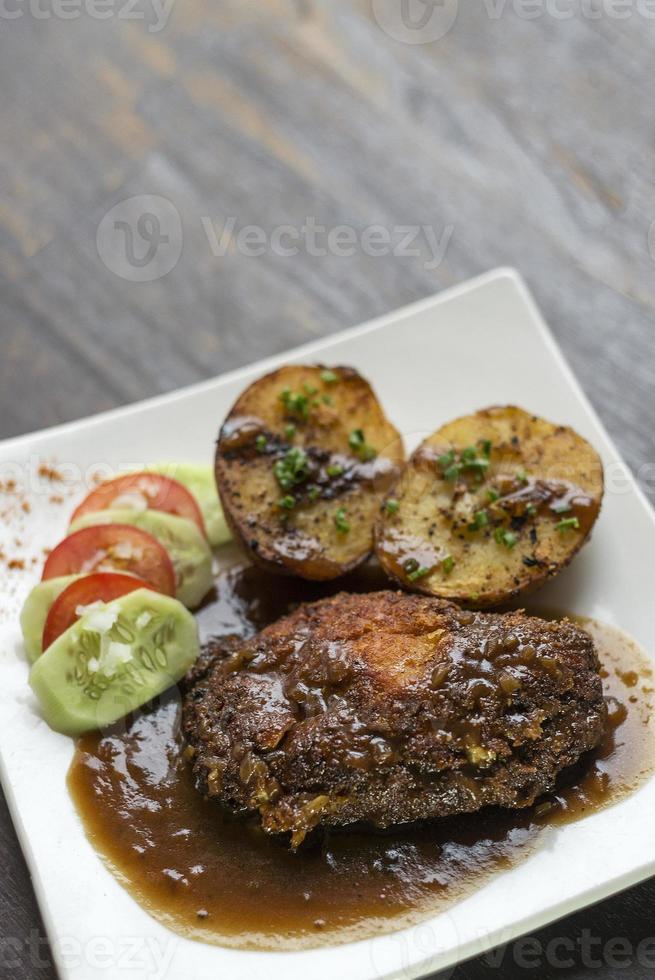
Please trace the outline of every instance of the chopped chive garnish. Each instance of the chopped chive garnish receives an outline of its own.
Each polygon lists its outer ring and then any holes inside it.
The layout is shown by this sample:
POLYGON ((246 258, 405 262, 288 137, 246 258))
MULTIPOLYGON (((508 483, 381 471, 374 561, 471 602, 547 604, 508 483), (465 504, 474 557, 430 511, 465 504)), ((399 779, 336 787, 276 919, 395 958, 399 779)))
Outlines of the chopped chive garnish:
POLYGON ((478 592, 471 592, 469 596, 470 601, 476 602, 478 601, 480 597, 480 593, 478 592))
POLYGON ((346 509, 342 507, 338 509, 338 510, 335 516, 334 521, 337 531, 344 534, 349 532, 350 528, 350 525, 346 517, 346 509))
POLYGON ((493 488, 487 489, 487 495, 489 499, 492 503, 498 500, 500 496, 499 491, 493 488))
POLYGON ((319 488, 315 486, 311 486, 308 490, 307 496, 310 501, 315 501, 319 496, 320 492, 319 488))
POLYGON ((573 529, 577 530, 580 526, 579 518, 575 517, 565 518, 561 520, 555 525, 556 529, 562 532, 566 530, 573 529))
POLYGON ((455 566, 455 561, 452 556, 449 555, 443 559, 442 564, 442 568, 445 574, 450 574, 455 566))
POLYGON ((358 457, 364 462, 369 461, 376 457, 377 451, 367 444, 365 438, 364 433, 362 429, 356 429, 351 432, 349 436, 349 445, 358 457))
POLYGON ((408 558, 403 564, 403 568, 409 581, 415 581, 430 573, 430 568, 422 566, 416 558, 408 558))
POLYGON ((309 472, 309 460, 304 450, 298 447, 293 447, 286 452, 282 459, 278 459, 274 465, 274 474, 279 484, 283 490, 288 490, 307 479, 309 472))
POLYGON ((525 471, 520 471, 520 472, 516 474, 517 479, 522 483, 527 483, 529 482, 529 478, 525 471))
POLYGON ((337 477, 343 474, 344 470, 343 466, 337 463, 331 464, 326 467, 326 472, 329 477, 337 477))
POLYGON ((385 509, 388 514, 394 514, 398 512, 399 506, 399 501, 393 498, 389 498, 385 503, 385 509))
POLYGON ((403 563, 403 567, 409 581, 415 581, 430 573, 430 567, 421 566, 419 562, 416 558, 409 558, 403 563))
POLYGON ((499 526, 494 533, 494 537, 496 542, 503 545, 509 549, 513 548, 517 542, 518 539, 516 534, 499 526))
POLYGON ((480 440, 480 445, 484 456, 489 457, 491 453, 492 445, 491 441, 487 439, 483 439, 485 440, 480 440))
POLYGON ((338 382, 339 378, 337 374, 331 370, 327 369, 322 371, 320 377, 323 382, 327 384, 334 384, 338 382))
POLYGON ((291 495, 286 495, 278 500, 278 506, 282 509, 287 510, 291 510, 296 506, 296 502, 295 498, 291 495))
POLYGON ((294 393, 288 388, 282 391, 279 397, 285 408, 290 414, 294 415, 303 420, 307 420, 309 412, 309 404, 306 395, 298 393, 294 393))
POLYGON ((537 508, 535 504, 531 503, 527 506, 526 511, 526 513, 530 516, 535 516, 537 513, 537 508))
POLYGON ((307 383, 303 383, 302 387, 304 392, 307 396, 311 396, 316 394, 318 390, 317 388, 307 383))
POLYGON ((479 456, 475 446, 469 446, 460 451, 458 459, 454 449, 438 457, 438 463, 442 470, 443 476, 447 481, 456 481, 464 470, 471 470, 478 481, 481 481, 490 464, 489 459, 485 456, 479 456))
POLYGON ((295 436, 296 430, 296 426, 292 424, 285 425, 284 433, 287 440, 291 440, 295 436))
POLYGON ((468 529, 472 531, 476 531, 489 524, 489 518, 487 512, 483 510, 475 512, 473 521, 468 525, 468 529))
POLYGON ((256 437, 255 444, 256 450, 260 453, 265 452, 267 444, 266 436, 261 434, 256 437))
POLYGON ((331 405, 333 401, 332 397, 331 396, 327 394, 323 394, 321 398, 322 402, 327 405, 331 405))

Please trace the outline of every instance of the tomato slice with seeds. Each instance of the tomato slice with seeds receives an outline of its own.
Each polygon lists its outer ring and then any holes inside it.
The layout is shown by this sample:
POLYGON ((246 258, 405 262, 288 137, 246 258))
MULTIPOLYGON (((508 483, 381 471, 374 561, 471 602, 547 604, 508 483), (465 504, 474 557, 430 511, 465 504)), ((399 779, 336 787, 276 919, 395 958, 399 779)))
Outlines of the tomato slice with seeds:
POLYGON ((199 504, 189 490, 180 482, 161 474, 143 471, 138 473, 125 475, 103 483, 93 490, 77 508, 72 517, 72 522, 83 515, 109 509, 153 509, 191 520, 197 525, 202 533, 206 536, 205 524, 199 504))
POLYGON ((175 595, 176 581, 174 567, 168 552, 154 536, 134 526, 121 524, 106 524, 87 527, 71 534, 53 550, 46 561, 42 577, 43 580, 69 574, 103 572, 119 572, 133 575, 149 583, 155 590, 171 596, 175 595))
POLYGON ((80 618, 78 611, 81 607, 87 607, 98 601, 108 602, 142 588, 153 589, 149 583, 132 575, 117 573, 94 573, 71 583, 56 599, 50 609, 44 625, 42 645, 43 652, 62 634, 80 618))

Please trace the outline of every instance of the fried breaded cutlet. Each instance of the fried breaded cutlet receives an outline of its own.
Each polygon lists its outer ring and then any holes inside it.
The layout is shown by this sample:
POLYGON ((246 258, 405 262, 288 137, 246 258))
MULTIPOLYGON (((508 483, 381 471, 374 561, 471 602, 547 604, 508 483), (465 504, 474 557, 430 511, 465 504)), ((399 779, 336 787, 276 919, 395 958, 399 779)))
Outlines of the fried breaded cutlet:
POLYGON ((248 640, 210 643, 189 679, 183 721, 198 790, 233 810, 257 813, 266 832, 289 833, 295 848, 313 828, 365 821, 378 827, 475 811, 488 805, 522 809, 553 788, 558 773, 600 742, 606 719, 598 659, 591 637, 570 621, 550 622, 518 612, 498 614, 465 611, 445 600, 386 591, 360 595, 344 594, 302 606, 248 640))

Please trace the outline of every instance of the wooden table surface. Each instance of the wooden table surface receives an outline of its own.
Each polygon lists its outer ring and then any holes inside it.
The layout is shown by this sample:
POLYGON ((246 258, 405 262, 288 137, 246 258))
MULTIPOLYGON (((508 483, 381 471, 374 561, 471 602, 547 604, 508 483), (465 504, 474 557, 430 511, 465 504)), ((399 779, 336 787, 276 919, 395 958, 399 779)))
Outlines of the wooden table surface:
MULTIPOLYGON (((479 4, 388 0, 140 0, 136 6, 115 0, 101 8, 90 0, 8 1, 0 6, 0 282, 1 286, 0 437, 11 436, 176 388, 380 314, 502 264, 522 271, 591 400, 648 493, 655 494, 655 232, 654 165, 655 25, 653 3, 487 1, 479 4)), ((535 934, 536 945, 515 944, 457 968, 456 979, 655 976, 651 882, 535 934)), ((5 810, 0 816, 4 873, 0 881, 0 976, 36 980, 53 976, 30 881, 5 810)))

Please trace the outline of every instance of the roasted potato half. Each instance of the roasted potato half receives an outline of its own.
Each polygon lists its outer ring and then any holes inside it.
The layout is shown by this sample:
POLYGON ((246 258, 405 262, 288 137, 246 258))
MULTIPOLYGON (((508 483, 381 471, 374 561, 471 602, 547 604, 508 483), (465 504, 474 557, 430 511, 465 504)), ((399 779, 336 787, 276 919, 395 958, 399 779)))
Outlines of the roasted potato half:
POLYGON ((253 383, 238 399, 220 431, 216 459, 216 480, 226 516, 236 538, 245 546, 255 562, 273 572, 326 581, 341 576, 366 559, 372 551, 374 526, 383 496, 397 477, 403 457, 402 441, 396 429, 387 419, 369 383, 352 368, 292 365, 280 368, 253 383))
POLYGON ((478 607, 497 605, 534 588, 565 567, 588 538, 600 510, 603 493, 603 466, 597 453, 588 442, 568 427, 555 425, 516 407, 493 407, 448 423, 424 440, 412 456, 386 500, 376 530, 376 553, 385 571, 404 588, 478 607))

